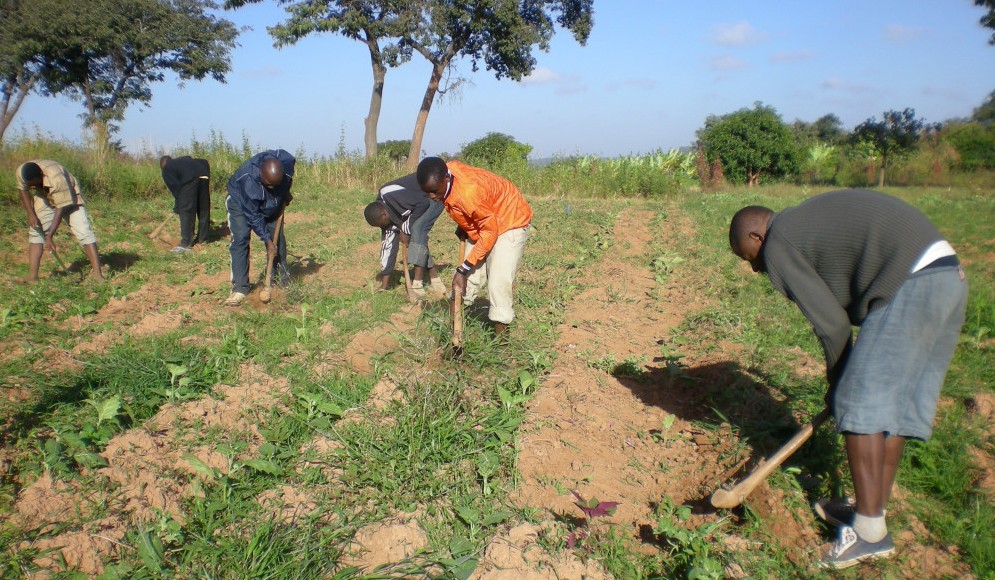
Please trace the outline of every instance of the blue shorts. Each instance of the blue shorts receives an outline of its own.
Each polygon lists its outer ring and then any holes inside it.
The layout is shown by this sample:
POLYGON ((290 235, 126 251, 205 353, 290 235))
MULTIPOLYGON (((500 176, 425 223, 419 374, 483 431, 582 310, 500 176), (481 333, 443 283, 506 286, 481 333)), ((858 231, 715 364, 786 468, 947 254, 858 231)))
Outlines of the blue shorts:
POLYGON ((930 438, 941 387, 963 325, 967 300, 967 283, 959 265, 926 268, 909 276, 890 303, 871 312, 863 322, 836 389, 834 400, 837 431, 870 435, 877 433, 922 439, 930 438))

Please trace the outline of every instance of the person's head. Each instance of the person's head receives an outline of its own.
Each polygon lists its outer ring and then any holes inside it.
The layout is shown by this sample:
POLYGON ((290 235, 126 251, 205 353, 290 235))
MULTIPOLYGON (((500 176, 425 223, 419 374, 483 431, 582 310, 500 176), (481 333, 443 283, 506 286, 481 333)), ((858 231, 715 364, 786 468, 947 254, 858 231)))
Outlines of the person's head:
POLYGON ((160 169, 164 169, 167 163, 171 161, 172 157, 168 155, 162 155, 164 156, 160 157, 159 163, 160 165, 160 169))
POLYGON ((449 182, 451 178, 445 161, 438 157, 427 157, 419 163, 416 174, 420 188, 427 194, 430 199, 437 202, 443 199, 449 186, 449 182))
POLYGON ((762 247, 766 238, 769 221, 774 212, 768 208, 760 206, 747 206, 738 211, 732 219, 729 230, 729 241, 732 251, 738 256, 750 264, 754 272, 765 272, 766 268, 762 255, 762 247))
POLYGON ((364 212, 364 216, 367 222, 371 226, 378 227, 382 229, 386 228, 390 226, 390 219, 385 205, 379 201, 375 201, 366 206, 364 212))
POLYGON ((284 168, 282 164, 277 158, 271 157, 264 160, 260 168, 260 180, 262 185, 268 189, 272 189, 278 186, 283 182, 284 176, 284 168))
POLYGON ((20 173, 21 180, 22 180, 27 188, 40 188, 43 184, 43 172, 40 166, 33 162, 26 162, 21 166, 20 173))

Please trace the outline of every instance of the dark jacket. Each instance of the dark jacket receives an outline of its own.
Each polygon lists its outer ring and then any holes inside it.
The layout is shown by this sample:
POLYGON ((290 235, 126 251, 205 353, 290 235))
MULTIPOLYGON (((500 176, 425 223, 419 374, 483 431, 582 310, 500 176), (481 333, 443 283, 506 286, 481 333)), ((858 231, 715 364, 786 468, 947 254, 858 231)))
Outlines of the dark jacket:
POLYGON ((169 160, 162 168, 162 177, 164 182, 174 198, 174 212, 191 212, 196 210, 197 202, 197 193, 200 178, 210 178, 210 167, 207 159, 193 158, 187 155, 169 160))
POLYGON ((271 240, 271 236, 266 227, 266 223, 276 219, 289 199, 294 174, 295 158, 285 150, 279 149, 262 152, 245 161, 235 172, 227 183, 228 194, 241 210, 253 232, 263 241, 271 240), (284 179, 280 185, 271 190, 261 184, 261 167, 264 161, 271 157, 280 160, 284 169, 284 179))

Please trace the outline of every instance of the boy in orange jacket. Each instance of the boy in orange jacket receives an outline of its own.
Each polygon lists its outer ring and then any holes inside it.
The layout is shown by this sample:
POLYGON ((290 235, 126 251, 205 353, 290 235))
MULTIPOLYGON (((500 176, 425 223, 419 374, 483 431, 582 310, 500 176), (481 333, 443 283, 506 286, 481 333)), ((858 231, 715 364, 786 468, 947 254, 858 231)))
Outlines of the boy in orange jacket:
POLYGON ((487 316, 494 323, 496 334, 504 334, 514 318, 513 299, 513 285, 524 251, 533 214, 532 210, 516 186, 507 180, 488 171, 453 160, 448 162, 436 157, 427 157, 420 162, 417 169, 418 184, 431 200, 441 202, 445 210, 458 225, 457 235, 466 240, 468 250, 464 262, 457 267, 452 283, 453 290, 469 302, 475 298, 480 288, 486 284, 490 305, 487 316))

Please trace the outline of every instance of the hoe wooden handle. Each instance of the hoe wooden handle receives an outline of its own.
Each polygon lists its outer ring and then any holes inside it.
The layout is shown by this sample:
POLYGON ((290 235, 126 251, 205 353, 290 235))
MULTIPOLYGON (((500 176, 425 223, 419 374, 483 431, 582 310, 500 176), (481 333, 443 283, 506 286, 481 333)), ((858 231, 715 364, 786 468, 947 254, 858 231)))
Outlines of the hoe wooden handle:
POLYGON ((412 285, 407 258, 407 244, 403 242, 400 243, 400 248, 406 293, 407 293, 408 300, 413 302, 417 300, 417 296, 412 293, 412 285))
POLYGON ((155 239, 159 235, 162 230, 172 219, 175 214, 171 212, 148 236, 151 239, 155 239))
POLYGON ((718 489, 711 495, 710 502, 715 508, 729 509, 740 505, 758 485, 762 482, 812 435, 815 429, 825 421, 830 414, 829 409, 824 409, 778 450, 759 465, 746 477, 730 489, 718 489))
MULTIPOLYGON (((462 349, 463 343, 463 296, 454 292, 453 317, 453 332, 452 341, 454 349, 458 352, 462 349)), ((465 240, 461 240, 459 248, 459 264, 462 264, 465 259, 465 252, 466 244, 465 240)))
MULTIPOLYGON (((262 302, 267 303, 271 300, 272 295, 271 291, 273 270, 273 266, 275 257, 267 252, 267 264, 265 278, 265 287, 261 294, 261 298, 262 302)), ((277 219, 273 240, 275 245, 279 245, 279 238, 282 232, 284 214, 281 212, 277 219)))

